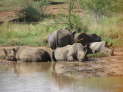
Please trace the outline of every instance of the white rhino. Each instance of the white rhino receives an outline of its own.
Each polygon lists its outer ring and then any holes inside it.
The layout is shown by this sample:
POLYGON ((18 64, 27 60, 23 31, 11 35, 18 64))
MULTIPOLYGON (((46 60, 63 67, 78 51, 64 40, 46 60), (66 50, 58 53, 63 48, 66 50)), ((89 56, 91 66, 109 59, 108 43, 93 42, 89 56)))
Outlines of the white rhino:
POLYGON ((75 61, 73 60, 83 61, 84 60, 86 56, 86 52, 87 52, 83 45, 80 43, 75 43, 72 45, 68 45, 63 47, 57 48, 54 50, 54 57, 56 61, 75 61))
POLYGON ((33 61, 37 62, 40 61, 38 62, 43 61, 50 61, 51 60, 50 55, 48 52, 43 49, 39 48, 29 47, 15 47, 17 48, 5 49, 4 48, 4 52, 7 60, 16 61, 29 61, 29 62, 33 61))
POLYGON ((108 47, 107 46, 105 41, 100 41, 102 42, 94 42, 90 43, 89 48, 91 49, 92 53, 94 53, 98 52, 103 53, 110 56, 113 55, 113 49, 108 47))
POLYGON ((71 32, 65 29, 61 29, 63 30, 59 30, 52 33, 48 36, 48 43, 50 48, 52 49, 56 49, 58 47, 64 47, 64 46, 73 44, 74 42, 73 35, 74 37, 75 32, 71 32))

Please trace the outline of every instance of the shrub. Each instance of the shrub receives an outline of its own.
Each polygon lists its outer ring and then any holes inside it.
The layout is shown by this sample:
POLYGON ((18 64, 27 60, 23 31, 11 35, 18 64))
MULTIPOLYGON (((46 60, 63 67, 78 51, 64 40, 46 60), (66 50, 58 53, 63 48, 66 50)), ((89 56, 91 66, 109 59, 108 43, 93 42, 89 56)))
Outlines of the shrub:
POLYGON ((83 18, 77 15, 72 15, 71 18, 71 24, 73 28, 73 30, 77 30, 79 33, 80 31, 87 32, 88 30, 88 26, 83 20, 83 18))
POLYGON ((34 1, 30 3, 27 3, 27 6, 23 7, 25 8, 21 10, 19 14, 19 15, 22 19, 23 17, 26 22, 26 20, 29 21, 38 21, 42 19, 43 19, 44 15, 45 15, 44 10, 44 6, 48 5, 46 4, 48 3, 44 0, 40 0, 42 1, 35 1, 34 3, 34 1))

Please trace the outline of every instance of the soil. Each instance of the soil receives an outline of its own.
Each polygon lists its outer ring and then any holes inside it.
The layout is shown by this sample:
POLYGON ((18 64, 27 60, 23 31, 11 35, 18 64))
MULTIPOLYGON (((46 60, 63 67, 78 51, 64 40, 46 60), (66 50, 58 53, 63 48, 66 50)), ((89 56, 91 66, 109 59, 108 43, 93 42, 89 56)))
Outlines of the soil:
MULTIPOLYGON (((68 4, 59 4, 55 5, 50 5, 47 7, 45 12, 49 14, 55 15, 62 14, 60 15, 64 14, 67 15, 68 13, 68 4)), ((72 12, 73 12, 81 16, 84 14, 84 11, 78 7, 77 8, 72 10, 72 12)))
MULTIPOLYGON (((56 15, 59 14, 68 14, 68 5, 64 3, 65 4, 55 4, 57 5, 53 4, 52 6, 52 4, 48 6, 44 9, 46 14, 56 15)), ((15 9, 17 10, 5 11, 0 11, 0 23, 6 22, 7 21, 11 21, 19 18, 18 13, 21 9, 15 9)), ((80 9, 79 7, 75 9, 73 9, 73 12, 76 12, 76 14, 82 15, 85 13, 81 10, 83 9, 80 9)))
MULTIPOLYGON (((93 75, 100 76, 123 76, 123 48, 121 47, 117 47, 115 50, 115 55, 113 56, 100 58, 96 58, 91 61, 82 63, 70 63, 72 62, 64 63, 57 63, 56 67, 54 68, 64 68, 62 67, 66 68, 67 66, 67 69, 65 69, 69 71, 71 68, 71 70, 80 71, 78 72, 87 76, 87 74, 91 74, 93 77, 93 75), (77 67, 80 66, 79 68, 77 67)), ((46 8, 46 12, 54 15, 59 14, 67 14, 67 8, 68 8, 66 4, 59 4, 55 5, 51 5, 46 8)), ((5 21, 9 21, 14 19, 17 18, 17 12, 20 10, 14 10, 12 11, 4 11, 0 12, 0 23, 4 22, 5 21)), ((2 49, 5 48, 12 48, 10 47, 0 47, 0 57, 4 56, 4 54, 2 49)), ((75 12, 78 12, 78 14, 83 15, 83 11, 79 9, 74 9, 75 12)), ((11 61, 7 61, 3 59, 2 60, 1 58, 0 63, 9 63, 10 65, 11 61)), ((58 73, 62 73, 66 71, 64 70, 60 71, 55 71, 58 73)), ((59 69, 54 69, 57 70, 61 70, 59 69)), ((43 47, 46 49, 48 48, 43 47)))
POLYGON ((0 23, 11 21, 15 19, 19 18, 18 15, 19 9, 15 10, 7 11, 1 11, 0 14, 0 23))
POLYGON ((69 62, 65 63, 61 62, 62 63, 56 63, 55 68, 57 69, 55 69, 58 74, 63 74, 68 76, 75 76, 73 75, 78 76, 79 74, 79 77, 94 77, 94 76, 98 77, 103 76, 103 77, 110 76, 123 76, 123 48, 115 48, 114 56, 105 57, 97 58, 93 58, 89 61, 85 62, 80 62, 82 63, 76 62, 77 63, 73 62, 69 62), (72 75, 71 74, 72 72, 72 75))
MULTIPOLYGON (((118 48, 120 47, 116 48, 115 47, 114 54, 116 55, 107 57, 95 58, 91 58, 91 60, 90 61, 82 62, 57 62, 55 65, 55 72, 58 74, 66 74, 64 75, 68 74, 67 75, 71 73, 72 71, 72 74, 76 73, 76 74, 84 77, 87 76, 85 77, 89 76, 87 77, 94 76, 123 76, 123 48, 118 48)), ((4 64, 2 63, 7 64, 15 63, 17 62, 7 61, 3 59, 2 60, 1 58, 0 63, 4 64)), ((12 47, 0 47, 0 56, 4 56, 3 48, 14 48, 12 47)), ((52 50, 46 47, 39 47, 37 48, 42 48, 49 51, 49 52, 52 50)))

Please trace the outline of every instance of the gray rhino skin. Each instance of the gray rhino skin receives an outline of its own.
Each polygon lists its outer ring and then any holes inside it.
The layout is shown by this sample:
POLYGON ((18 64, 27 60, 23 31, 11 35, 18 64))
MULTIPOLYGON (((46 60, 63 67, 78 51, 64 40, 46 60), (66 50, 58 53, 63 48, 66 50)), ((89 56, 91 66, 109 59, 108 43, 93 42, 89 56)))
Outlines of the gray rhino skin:
POLYGON ((19 61, 34 62, 47 61, 51 61, 50 54, 46 51, 42 49, 38 48, 28 47, 17 47, 19 48, 8 49, 4 49, 4 50, 6 57, 7 60, 15 61, 19 61))
POLYGON ((48 36, 48 43, 50 48, 52 49, 56 49, 58 47, 64 47, 64 46, 73 44, 74 40, 73 42, 73 33, 65 29, 61 29, 63 30, 59 30, 52 33, 48 36))
POLYGON ((106 42, 104 41, 100 41, 102 42, 92 42, 89 47, 91 50, 93 54, 97 52, 103 53, 109 56, 112 56, 113 54, 113 49, 106 46, 106 42))
POLYGON ((86 54, 86 50, 85 49, 81 44, 82 43, 75 43, 72 45, 68 45, 64 47, 58 48, 57 47, 54 51, 54 57, 56 61, 75 61, 73 60, 83 61, 85 58, 86 54))
POLYGON ((91 34, 81 33, 76 33, 74 36, 74 42, 78 42, 84 45, 87 45, 93 42, 100 42, 101 41, 101 37, 99 37, 99 36, 95 34, 91 34))

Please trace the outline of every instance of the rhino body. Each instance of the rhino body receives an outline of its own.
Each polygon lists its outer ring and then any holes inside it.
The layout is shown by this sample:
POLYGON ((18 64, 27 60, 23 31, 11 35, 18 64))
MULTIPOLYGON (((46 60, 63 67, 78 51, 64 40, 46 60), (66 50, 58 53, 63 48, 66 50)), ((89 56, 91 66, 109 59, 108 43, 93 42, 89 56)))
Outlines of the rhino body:
POLYGON ((78 42, 84 45, 87 45, 93 42, 100 42, 101 41, 101 37, 99 37, 99 36, 95 34, 91 34, 81 33, 76 33, 74 37, 74 42, 78 42))
POLYGON ((76 60, 79 61, 83 61, 86 55, 86 51, 84 47, 79 43, 75 43, 72 45, 68 45, 64 47, 58 48, 54 51, 54 57, 56 60, 57 61, 72 61, 76 60))
POLYGON ((73 33, 65 29, 61 30, 59 30, 52 33, 48 36, 48 43, 50 48, 52 49, 56 49, 58 47, 64 47, 64 46, 73 44, 74 40, 73 37, 73 33))
POLYGON ((103 53, 110 56, 113 55, 113 49, 106 46, 106 42, 104 41, 100 41, 102 42, 92 42, 89 47, 91 50, 93 54, 97 52, 103 53))
POLYGON ((33 62, 34 61, 35 62, 46 61, 50 61, 51 60, 50 55, 48 52, 43 49, 31 47, 17 47, 19 48, 8 49, 4 49, 4 50, 6 57, 7 60, 16 61, 20 61, 33 62))

